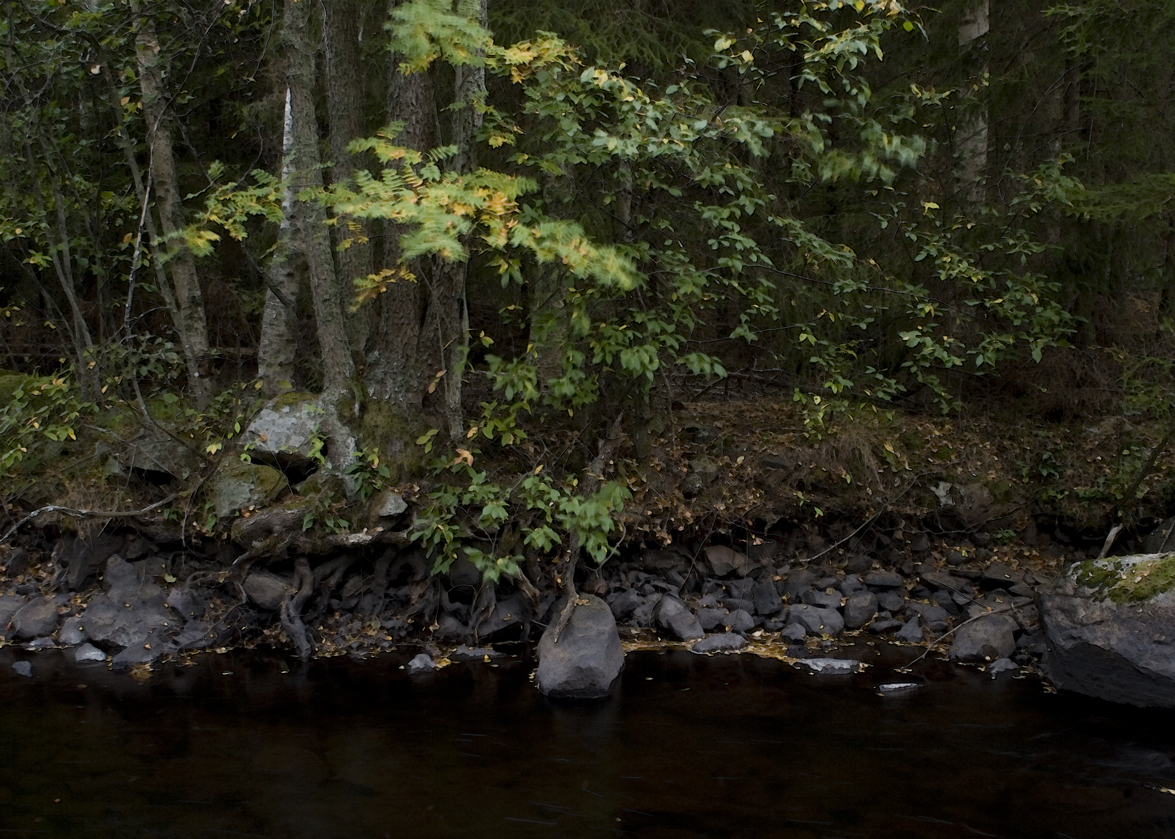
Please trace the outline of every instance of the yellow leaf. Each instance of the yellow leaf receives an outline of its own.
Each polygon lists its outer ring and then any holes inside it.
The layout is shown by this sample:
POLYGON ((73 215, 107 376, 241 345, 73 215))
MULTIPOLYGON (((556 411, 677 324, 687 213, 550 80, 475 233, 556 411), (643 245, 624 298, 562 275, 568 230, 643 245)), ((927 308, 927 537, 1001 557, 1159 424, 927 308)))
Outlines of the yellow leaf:
POLYGON ((470 451, 463 449, 457 449, 458 455, 453 461, 453 465, 460 463, 464 463, 469 466, 473 466, 473 456, 470 451))

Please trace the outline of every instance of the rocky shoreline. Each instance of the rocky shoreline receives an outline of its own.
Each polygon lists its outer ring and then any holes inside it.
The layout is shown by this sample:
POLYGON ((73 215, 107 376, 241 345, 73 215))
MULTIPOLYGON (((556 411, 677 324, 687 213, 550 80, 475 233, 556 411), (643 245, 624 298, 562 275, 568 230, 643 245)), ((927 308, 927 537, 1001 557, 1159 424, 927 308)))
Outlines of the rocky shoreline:
MULTIPOLYGON (((111 669, 146 673, 153 664, 203 651, 266 645, 286 649, 306 658, 420 647, 434 664, 453 654, 482 655, 497 642, 532 642, 558 614, 559 588, 552 577, 535 587, 485 583, 471 564, 458 562, 445 574, 434 576, 419 551, 385 547, 380 554, 301 557, 269 565, 225 564, 180 550, 165 552, 133 531, 86 540, 66 535, 47 557, 20 547, 0 553, 3 587, 0 596, 0 637, 28 651, 69 648, 78 661, 106 662, 111 669)), ((1037 589, 1049 580, 972 543, 924 545, 918 554, 883 557, 843 550, 810 550, 811 559, 792 554, 787 543, 758 540, 745 552, 723 545, 642 550, 581 573, 578 590, 606 601, 627 648, 660 643, 685 644, 698 653, 730 652, 748 647, 794 661, 833 653, 842 645, 866 639, 932 647, 955 661, 982 665, 993 675, 1034 667, 1045 647, 1036 601, 1037 589)))

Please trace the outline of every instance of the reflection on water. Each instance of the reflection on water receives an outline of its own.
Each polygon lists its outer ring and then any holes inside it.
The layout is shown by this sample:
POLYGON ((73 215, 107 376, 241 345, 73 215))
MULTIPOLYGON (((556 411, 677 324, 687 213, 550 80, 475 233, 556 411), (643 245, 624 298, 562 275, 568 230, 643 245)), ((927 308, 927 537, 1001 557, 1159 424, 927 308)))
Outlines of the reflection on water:
POLYGON ((770 659, 632 653, 616 698, 589 705, 550 704, 533 689, 526 663, 459 664, 414 680, 397 668, 403 659, 317 661, 299 672, 294 662, 257 653, 205 658, 198 666, 166 670, 143 685, 101 669, 78 669, 54 657, 37 657, 33 681, 11 672, 12 650, 3 650, 0 664, 0 836, 139 837, 272 837, 276 839, 620 836, 662 839, 673 837, 1052 837, 1077 839, 1175 837, 1175 765, 1175 736, 1162 716, 1046 693, 1033 681, 992 683, 980 674, 933 665, 922 690, 883 698, 871 688, 893 676, 882 663, 857 676, 812 677, 770 659))

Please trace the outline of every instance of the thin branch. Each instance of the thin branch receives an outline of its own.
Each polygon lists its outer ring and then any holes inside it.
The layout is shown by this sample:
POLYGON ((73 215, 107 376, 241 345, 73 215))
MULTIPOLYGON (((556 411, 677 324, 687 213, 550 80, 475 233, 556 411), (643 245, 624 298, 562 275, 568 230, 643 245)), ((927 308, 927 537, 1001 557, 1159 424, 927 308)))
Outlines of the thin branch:
POLYGON ((164 506, 175 500, 182 494, 177 491, 166 498, 141 509, 132 511, 108 511, 80 509, 57 505, 51 505, 40 508, 29 513, 8 531, 0 540, 0 544, 6 542, 23 526, 29 522, 43 515, 57 513, 77 518, 128 518, 140 516, 164 506))

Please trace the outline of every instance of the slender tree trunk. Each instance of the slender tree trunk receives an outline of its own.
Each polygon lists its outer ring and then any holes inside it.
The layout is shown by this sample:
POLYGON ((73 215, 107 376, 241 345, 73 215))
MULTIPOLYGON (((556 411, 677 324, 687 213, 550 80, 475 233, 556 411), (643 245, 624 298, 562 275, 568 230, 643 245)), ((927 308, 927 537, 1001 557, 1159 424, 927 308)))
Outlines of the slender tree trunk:
POLYGON ((283 129, 283 164, 282 177, 285 184, 282 205, 282 220, 275 254, 267 270, 268 286, 263 310, 258 353, 259 374, 265 394, 270 397, 294 388, 297 345, 295 334, 296 312, 293 303, 298 293, 299 281, 292 260, 293 217, 295 210, 295 189, 293 181, 293 117, 290 92, 287 88, 285 103, 283 129))
MULTIPOLYGON (((166 242, 180 229, 179 219, 182 202, 176 174, 171 133, 168 125, 162 75, 159 65, 159 46, 153 23, 149 17, 142 17, 136 37, 136 55, 151 158, 151 173, 158 199, 159 227, 166 242)), ((209 347, 204 300, 194 261, 189 251, 181 250, 166 265, 174 291, 176 326, 188 368, 190 392, 199 408, 207 406, 211 396, 209 373, 209 347)), ((164 242, 156 242, 154 248, 164 247, 164 242)))
MULTIPOLYGON (((964 199, 971 204, 981 204, 985 199, 986 176, 988 161, 988 114, 985 105, 977 105, 957 128, 956 157, 956 176, 964 199)), ((974 58, 969 62, 974 68, 974 77, 982 77, 987 71, 986 56, 981 53, 984 48, 984 43, 975 43, 989 32, 989 0, 976 0, 961 20, 958 32, 958 45, 961 51, 973 52, 974 58)))
POLYGON ((310 38, 310 18, 314 5, 304 0, 285 0, 282 36, 287 62, 288 93, 290 100, 291 131, 295 192, 294 230, 299 248, 307 265, 323 371, 323 394, 341 394, 350 388, 355 372, 346 333, 346 321, 329 239, 325 211, 319 202, 296 198, 300 192, 322 188, 321 161, 318 145, 318 126, 314 104, 316 43, 310 38))
MULTIPOLYGON (((449 436, 455 442, 464 439, 465 431, 462 401, 463 376, 468 354, 469 325, 466 286, 468 266, 466 262, 442 262, 435 273, 431 301, 436 311, 437 339, 446 364, 444 379, 444 409, 449 436)), ((486 95, 485 66, 454 66, 455 73, 454 96, 456 108, 453 113, 451 142, 458 148, 451 165, 454 171, 461 174, 472 172, 477 168, 475 137, 483 121, 479 107, 486 95)), ((478 23, 484 28, 488 26, 487 0, 478 0, 478 23)))

